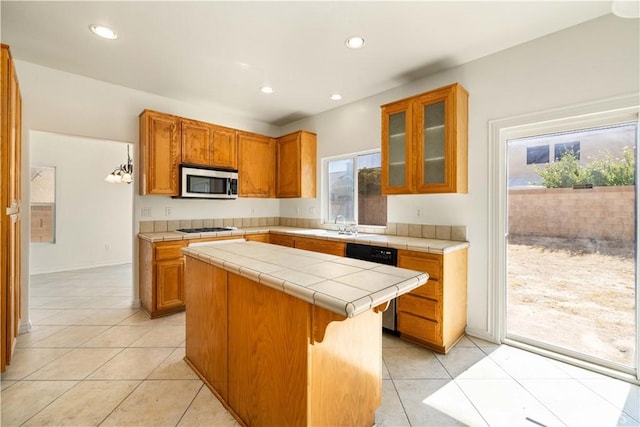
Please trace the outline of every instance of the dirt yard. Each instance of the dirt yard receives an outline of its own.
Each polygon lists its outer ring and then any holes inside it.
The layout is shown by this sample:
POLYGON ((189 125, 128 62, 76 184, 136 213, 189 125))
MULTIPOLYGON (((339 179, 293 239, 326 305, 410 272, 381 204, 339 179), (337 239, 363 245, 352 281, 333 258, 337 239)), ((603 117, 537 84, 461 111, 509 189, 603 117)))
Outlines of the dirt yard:
POLYGON ((635 295, 634 249, 632 244, 619 241, 596 241, 589 239, 572 239, 511 236, 508 249, 508 332, 567 348, 628 366, 633 366, 635 323, 634 317, 635 295))

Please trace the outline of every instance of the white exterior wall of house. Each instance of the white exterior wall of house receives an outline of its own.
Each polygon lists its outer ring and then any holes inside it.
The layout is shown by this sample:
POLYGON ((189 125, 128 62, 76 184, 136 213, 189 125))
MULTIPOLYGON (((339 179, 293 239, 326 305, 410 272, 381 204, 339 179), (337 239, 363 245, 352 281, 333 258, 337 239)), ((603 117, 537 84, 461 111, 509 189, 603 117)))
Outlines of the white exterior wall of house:
MULTIPOLYGON (((401 86, 397 88, 286 126, 284 132, 305 128, 318 134, 318 159, 340 154, 348 150, 355 152, 380 147, 380 105, 455 82, 461 83, 469 92, 469 194, 437 195, 405 195, 388 197, 388 221, 448 225, 466 225, 469 242, 468 333, 491 339, 495 334, 490 328, 488 266, 495 261, 489 258, 489 209, 488 184, 489 180, 488 121, 639 92, 640 85, 640 21, 623 19, 608 15, 582 24, 401 86), (422 215, 417 216, 418 207, 422 215)), ((321 200, 281 200, 281 216, 293 216, 298 208, 307 216, 314 211, 321 212, 321 200)), ((343 98, 349 99, 346 90, 343 98)))
MULTIPOLYGON (((495 119, 638 92, 640 24, 638 20, 625 20, 609 15, 410 83, 398 82, 400 87, 279 128, 246 119, 239 114, 221 110, 207 110, 180 102, 16 60, 24 99, 25 160, 29 158, 28 129, 137 143, 137 117, 142 109, 148 108, 274 136, 303 128, 318 133, 318 158, 378 148, 380 144, 380 105, 458 81, 470 92, 469 118, 469 193, 461 195, 410 195, 389 197, 388 221, 434 224, 466 225, 471 246, 469 256, 468 331, 477 336, 490 338, 488 305, 488 266, 492 261, 488 256, 488 121, 495 119), (418 207, 422 216, 415 215, 418 207)), ((322 208, 321 199, 255 200, 221 201, 213 207, 157 196, 135 197, 132 232, 135 236, 141 206, 152 206, 153 219, 166 219, 163 215, 165 205, 175 202, 179 210, 172 215, 178 218, 199 218, 205 212, 213 217, 237 216, 317 217, 322 208)), ((28 233, 25 233, 23 258, 26 262, 22 276, 28 278, 28 233)), ((23 306, 28 313, 28 289, 24 292, 23 306)), ((28 163, 22 169, 28 174, 28 163)), ((348 87, 343 93, 348 100, 348 87)), ((25 201, 29 190, 24 188, 25 201)))

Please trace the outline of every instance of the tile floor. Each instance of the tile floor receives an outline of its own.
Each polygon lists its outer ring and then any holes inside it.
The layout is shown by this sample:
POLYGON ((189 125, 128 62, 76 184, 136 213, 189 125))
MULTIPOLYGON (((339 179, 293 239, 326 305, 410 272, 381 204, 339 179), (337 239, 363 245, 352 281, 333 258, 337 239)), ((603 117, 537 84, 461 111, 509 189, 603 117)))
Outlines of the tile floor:
MULTIPOLYGON (((131 265, 123 265, 68 272, 31 276, 31 317, 34 330, 19 337, 13 363, 1 377, 1 426, 93 426, 229 426, 238 425, 184 362, 184 313, 150 321, 141 311, 130 308, 131 265)), ((448 426, 452 425, 493 426, 640 426, 640 387, 574 367, 507 346, 499 346, 467 336, 445 357, 385 334, 383 341, 383 403, 376 416, 376 426, 448 426)))

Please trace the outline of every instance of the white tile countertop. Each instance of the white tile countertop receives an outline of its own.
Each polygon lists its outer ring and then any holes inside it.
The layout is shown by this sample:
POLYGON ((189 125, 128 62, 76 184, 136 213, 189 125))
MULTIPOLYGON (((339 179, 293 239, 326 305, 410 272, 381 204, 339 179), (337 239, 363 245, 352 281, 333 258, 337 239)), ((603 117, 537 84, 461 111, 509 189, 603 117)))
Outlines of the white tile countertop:
POLYGON ((353 317, 410 291, 426 283, 428 278, 426 273, 364 261, 287 247, 257 242, 228 240, 223 242, 186 247, 181 250, 185 255, 196 258, 228 271, 242 276, 338 314, 353 317))
POLYGON ((381 234, 365 234, 361 233, 348 235, 340 234, 333 230, 319 229, 311 229, 281 226, 267 226, 263 227, 250 227, 228 231, 205 233, 187 233, 175 231, 138 233, 138 237, 151 242, 186 240, 219 237, 240 237, 251 234, 270 233, 306 237, 317 239, 344 242, 359 243, 373 246, 392 247, 398 249, 413 250, 417 251, 442 254, 459 250, 468 247, 469 243, 465 241, 443 240, 381 234))

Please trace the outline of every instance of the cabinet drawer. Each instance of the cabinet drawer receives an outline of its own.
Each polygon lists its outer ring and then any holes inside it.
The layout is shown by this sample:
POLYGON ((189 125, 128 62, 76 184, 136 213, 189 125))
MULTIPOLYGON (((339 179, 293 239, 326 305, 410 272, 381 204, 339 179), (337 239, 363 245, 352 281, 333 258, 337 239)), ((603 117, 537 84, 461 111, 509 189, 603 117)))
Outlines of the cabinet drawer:
POLYGON ((316 239, 300 238, 295 238, 295 247, 300 249, 307 250, 345 257, 346 243, 338 242, 324 241, 316 239))
POLYGON ((294 238, 291 236, 282 235, 278 234, 270 234, 269 239, 270 244, 275 244, 283 246, 294 247, 294 238))
POLYGON ((182 256, 181 249, 186 246, 186 243, 179 243, 174 244, 161 244, 155 247, 155 257, 156 261, 161 260, 180 258, 182 256))
POLYGON ((406 313, 397 312, 397 329, 401 334, 410 336, 426 342, 439 344, 441 341, 440 323, 431 320, 425 319, 406 313))
POLYGON ((442 255, 399 250, 398 255, 398 267, 421 271, 425 272, 429 275, 430 279, 441 280, 442 255))
POLYGON ((440 302, 430 299, 418 297, 410 294, 406 294, 399 297, 397 301, 397 308, 398 312, 403 312, 416 315, 436 321, 439 320, 441 311, 440 302))
POLYGON ((443 292, 442 288, 442 284, 437 280, 432 280, 430 277, 427 282, 423 285, 409 292, 411 294, 440 301, 441 301, 443 292))

